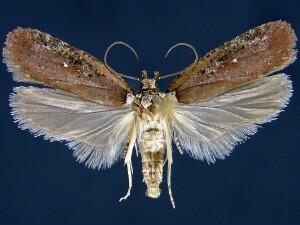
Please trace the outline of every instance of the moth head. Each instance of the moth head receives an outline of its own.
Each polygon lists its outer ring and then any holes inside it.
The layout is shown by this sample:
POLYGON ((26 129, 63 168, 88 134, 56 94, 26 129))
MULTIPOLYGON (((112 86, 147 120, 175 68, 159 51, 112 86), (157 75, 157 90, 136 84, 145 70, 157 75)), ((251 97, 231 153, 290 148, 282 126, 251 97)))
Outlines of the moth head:
POLYGON ((159 73, 158 71, 154 71, 154 78, 152 79, 148 79, 147 72, 148 71, 144 70, 142 72, 141 84, 142 82, 142 89, 144 90, 151 89, 155 89, 157 88, 156 83, 156 82, 159 78, 159 73))

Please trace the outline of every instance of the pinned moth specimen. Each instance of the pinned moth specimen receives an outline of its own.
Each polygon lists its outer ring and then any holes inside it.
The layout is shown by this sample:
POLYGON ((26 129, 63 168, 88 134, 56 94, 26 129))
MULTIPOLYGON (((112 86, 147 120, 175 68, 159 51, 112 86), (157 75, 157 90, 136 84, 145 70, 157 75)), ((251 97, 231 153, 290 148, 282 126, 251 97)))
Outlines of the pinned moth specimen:
POLYGON ((234 147, 255 133, 261 124, 274 120, 287 105, 292 94, 292 84, 289 76, 283 73, 273 75, 296 60, 295 42, 296 38, 293 30, 287 22, 277 21, 264 24, 248 31, 199 58, 195 49, 190 44, 180 43, 170 48, 166 55, 176 47, 183 46, 191 48, 195 55, 196 60, 183 71, 161 76, 155 71, 153 79, 148 78, 146 71, 142 71, 142 77, 138 78, 116 72, 107 63, 106 58, 111 47, 120 44, 127 46, 138 57, 133 48, 124 42, 116 42, 109 46, 102 62, 89 54, 45 33, 29 28, 18 28, 8 34, 3 51, 3 58, 15 81, 33 85, 16 87, 10 97, 13 117, 21 129, 27 129, 36 136, 42 136, 51 141, 65 141, 79 162, 84 162, 90 168, 108 168, 120 159, 124 160, 128 172, 129 186, 127 193, 121 200, 129 197, 132 186, 132 178, 133 168, 131 159, 134 149, 141 155, 143 179, 147 187, 146 195, 152 198, 158 198, 161 192, 160 187, 163 177, 163 169, 166 164, 168 190, 172 205, 175 207, 171 189, 171 166, 173 162, 172 142, 175 143, 180 153, 188 153, 191 157, 213 163, 218 159, 223 159, 230 154, 234 147), (170 84, 166 92, 160 92, 157 86, 158 80, 178 75, 170 84), (141 89, 134 92, 124 79, 133 79, 141 83, 141 89))

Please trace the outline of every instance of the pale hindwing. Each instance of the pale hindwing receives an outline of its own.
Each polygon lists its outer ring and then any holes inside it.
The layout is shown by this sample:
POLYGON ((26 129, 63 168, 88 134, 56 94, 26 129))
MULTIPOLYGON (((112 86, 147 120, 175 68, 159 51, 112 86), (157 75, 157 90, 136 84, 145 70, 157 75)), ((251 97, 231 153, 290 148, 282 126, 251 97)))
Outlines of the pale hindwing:
POLYGON ((36 136, 43 135, 45 139, 53 141, 66 141, 69 148, 74 150, 74 155, 79 162, 84 162, 88 167, 95 168, 104 168, 109 167, 122 156, 122 152, 127 143, 130 131, 134 122, 134 113, 129 105, 125 105, 117 107, 110 107, 87 101, 82 100, 81 98, 63 91, 45 88, 25 87, 16 87, 14 92, 10 97, 10 105, 13 109, 12 114, 16 122, 18 122, 20 128, 24 129, 28 129, 36 136))
POLYGON ((194 104, 178 104, 172 113, 173 127, 175 139, 177 138, 183 149, 196 159, 206 160, 211 164, 218 158, 222 159, 229 155, 234 147, 248 138, 248 136, 255 134, 260 124, 274 120, 278 114, 287 105, 292 94, 292 86, 288 76, 284 74, 279 74, 269 77, 261 78, 251 83, 225 93, 225 94, 194 104))

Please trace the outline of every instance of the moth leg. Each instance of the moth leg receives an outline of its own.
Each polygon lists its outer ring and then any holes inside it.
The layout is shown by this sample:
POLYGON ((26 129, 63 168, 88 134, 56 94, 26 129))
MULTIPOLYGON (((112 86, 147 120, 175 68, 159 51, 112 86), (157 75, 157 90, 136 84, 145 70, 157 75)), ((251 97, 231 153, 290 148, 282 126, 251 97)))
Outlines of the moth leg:
POLYGON ((120 203, 123 200, 127 199, 130 195, 132 186, 132 174, 133 172, 131 159, 130 161, 126 163, 128 175, 128 190, 125 196, 120 198, 119 201, 120 203))
POLYGON ((167 182, 169 195, 171 203, 173 207, 174 208, 175 208, 175 204, 174 199, 172 194, 171 183, 171 169, 173 160, 172 155, 172 147, 171 130, 166 123, 165 121, 163 124, 165 129, 166 147, 166 156, 168 164, 167 173, 167 182))
POLYGON ((127 151, 124 162, 125 163, 127 167, 128 179, 128 190, 125 196, 120 198, 119 201, 120 202, 123 200, 127 199, 130 195, 131 190, 132 186, 132 178, 133 170, 131 158, 132 156, 133 148, 135 144, 137 134, 136 133, 136 128, 135 124, 132 128, 131 134, 129 139, 129 143, 128 146, 127 151))
POLYGON ((176 137, 174 138, 176 146, 180 154, 183 154, 183 150, 178 138, 179 137, 174 136, 176 137))
POLYGON ((134 147, 135 145, 136 156, 138 156, 138 148, 136 143, 135 141, 134 147))
POLYGON ((168 160, 168 164, 167 179, 168 189, 170 200, 172 204, 173 208, 175 208, 175 204, 172 192, 171 185, 171 167, 172 161, 168 160))

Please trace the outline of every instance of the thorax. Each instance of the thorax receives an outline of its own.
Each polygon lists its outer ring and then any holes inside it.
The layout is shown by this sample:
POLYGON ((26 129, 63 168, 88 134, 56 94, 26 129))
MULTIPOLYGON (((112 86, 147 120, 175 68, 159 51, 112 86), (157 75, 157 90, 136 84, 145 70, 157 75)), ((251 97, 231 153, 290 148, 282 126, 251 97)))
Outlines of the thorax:
POLYGON ((139 129, 138 142, 140 146, 140 151, 149 151, 154 152, 159 151, 163 151, 165 144, 165 138, 162 120, 161 115, 159 112, 159 107, 162 100, 165 94, 160 92, 157 88, 151 88, 147 89, 142 89, 135 94, 134 99, 132 103, 132 106, 138 118, 139 123, 139 129))

